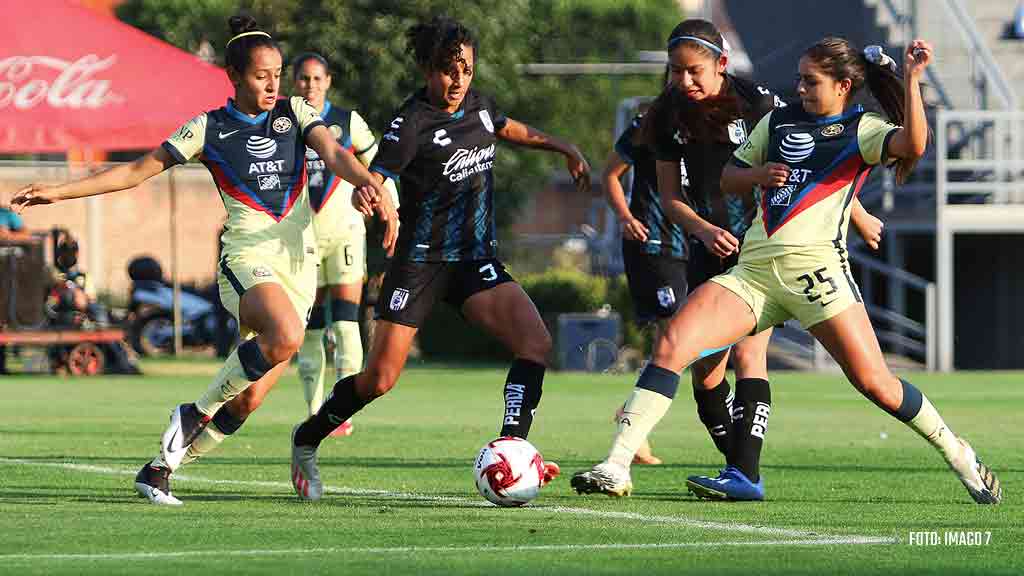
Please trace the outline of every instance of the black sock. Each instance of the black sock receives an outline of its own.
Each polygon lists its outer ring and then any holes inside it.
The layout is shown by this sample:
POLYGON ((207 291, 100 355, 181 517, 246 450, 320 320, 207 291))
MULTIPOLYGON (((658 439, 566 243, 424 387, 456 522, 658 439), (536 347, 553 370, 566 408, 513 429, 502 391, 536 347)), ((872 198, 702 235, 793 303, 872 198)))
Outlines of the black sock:
POLYGON ((765 379, 753 378, 737 380, 736 389, 730 451, 727 455, 727 462, 738 468, 753 482, 759 482, 759 460, 771 410, 771 398, 769 382, 765 379))
POLYGON ((330 395, 323 403, 318 411, 299 426, 295 434, 294 442, 296 446, 318 446, 329 434, 359 411, 371 401, 360 398, 355 387, 355 375, 350 375, 336 383, 330 395))
POLYGON ((216 426, 225 436, 234 434, 245 422, 245 418, 240 418, 229 411, 227 403, 216 412, 212 418, 211 424, 216 426))
POLYGON ((697 412, 700 420, 706 427, 717 449, 724 455, 729 455, 730 435, 732 424, 730 393, 730 388, 728 380, 724 379, 721 383, 713 389, 695 388, 693 394, 697 407, 697 412))
POLYGON ((532 361, 518 358, 513 361, 507 377, 503 393, 505 408, 500 436, 512 436, 526 439, 530 431, 535 411, 540 401, 542 394, 542 387, 546 366, 532 361))

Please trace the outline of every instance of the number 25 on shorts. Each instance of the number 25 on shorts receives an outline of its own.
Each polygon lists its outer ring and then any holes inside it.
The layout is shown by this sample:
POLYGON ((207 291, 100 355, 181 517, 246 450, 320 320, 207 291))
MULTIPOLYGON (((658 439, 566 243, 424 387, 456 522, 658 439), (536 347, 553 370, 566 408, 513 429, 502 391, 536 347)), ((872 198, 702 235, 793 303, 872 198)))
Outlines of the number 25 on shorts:
MULTIPOLYGON (((824 275, 828 268, 822 267, 810 273, 801 275, 797 279, 805 283, 803 293, 811 303, 821 300, 823 296, 830 296, 838 292, 838 288, 834 280, 830 277, 824 275), (823 294, 820 293, 820 286, 827 283, 830 288, 823 294), (815 290, 816 284, 819 288, 815 290)), ((824 306, 830 302, 822 302, 821 305, 824 306)))

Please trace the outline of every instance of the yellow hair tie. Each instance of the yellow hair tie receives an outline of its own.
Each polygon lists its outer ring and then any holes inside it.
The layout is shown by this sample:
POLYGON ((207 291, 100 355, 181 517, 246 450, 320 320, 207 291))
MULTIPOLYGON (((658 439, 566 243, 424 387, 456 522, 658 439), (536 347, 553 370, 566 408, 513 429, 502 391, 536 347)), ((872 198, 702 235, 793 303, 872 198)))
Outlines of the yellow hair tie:
POLYGON ((268 38, 272 38, 268 33, 261 31, 250 31, 241 33, 233 37, 226 43, 226 47, 236 40, 245 36, 258 35, 266 36, 268 38))

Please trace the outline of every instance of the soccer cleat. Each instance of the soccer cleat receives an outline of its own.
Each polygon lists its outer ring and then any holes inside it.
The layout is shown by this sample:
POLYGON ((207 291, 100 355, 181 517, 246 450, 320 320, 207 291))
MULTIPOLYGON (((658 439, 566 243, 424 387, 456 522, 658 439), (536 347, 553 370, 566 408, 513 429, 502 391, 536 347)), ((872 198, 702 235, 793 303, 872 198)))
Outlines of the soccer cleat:
POLYGON ((178 405, 171 413, 169 426, 163 434, 161 442, 161 452, 163 460, 168 466, 171 471, 178 469, 186 455, 188 448, 202 432, 212 419, 200 412, 194 403, 178 405))
POLYGON ((698 498, 714 500, 741 501, 759 501, 764 499, 763 477, 756 483, 751 482, 739 468, 730 465, 720 472, 719 476, 714 478, 706 476, 690 476, 687 480, 686 484, 689 491, 695 494, 698 498))
POLYGON ((184 505, 181 501, 172 495, 169 484, 170 469, 161 467, 154 467, 148 462, 138 473, 135 479, 135 488, 140 497, 146 498, 155 505, 176 506, 184 505))
POLYGON ((579 494, 603 493, 609 496, 620 497, 626 497, 632 493, 633 487, 628 469, 617 466, 607 462, 596 464, 591 470, 575 473, 571 480, 571 486, 579 494))
POLYGON ((295 444, 295 433, 301 424, 295 426, 292 432, 291 449, 291 474, 293 489, 302 500, 317 501, 322 497, 323 488, 319 475, 317 464, 317 448, 310 446, 299 446, 295 444))
POLYGON ((544 472, 542 480, 541 486, 545 486, 548 484, 560 475, 560 468, 557 463, 549 461, 543 461, 543 468, 544 472))
POLYGON ((960 457, 955 461, 948 461, 949 465, 957 475, 975 502, 981 504, 999 504, 1002 498, 1001 484, 989 467, 980 461, 972 447, 961 438, 957 438, 963 449, 960 457))
POLYGON ((353 434, 353 426, 351 419, 344 422, 330 433, 329 436, 336 437, 344 437, 349 436, 353 434))

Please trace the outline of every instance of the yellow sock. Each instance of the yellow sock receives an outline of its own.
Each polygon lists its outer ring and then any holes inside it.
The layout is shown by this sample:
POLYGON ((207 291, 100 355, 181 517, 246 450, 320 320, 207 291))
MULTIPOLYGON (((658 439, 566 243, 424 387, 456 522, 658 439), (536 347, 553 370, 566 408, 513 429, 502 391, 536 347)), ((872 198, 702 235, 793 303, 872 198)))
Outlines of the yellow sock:
POLYGON ((188 448, 185 456, 181 464, 184 465, 193 462, 202 456, 216 449, 226 437, 217 427, 217 426, 211 422, 188 448))
POLYGON ((340 380, 350 375, 360 372, 363 367, 363 346, 358 322, 348 321, 338 321, 331 324, 331 329, 334 333, 336 345, 335 349, 334 360, 336 375, 336 380, 340 380))
POLYGON ((906 424, 923 437, 941 453, 948 462, 952 462, 960 456, 962 452, 961 444, 928 399, 922 395, 922 402, 920 410, 916 416, 906 424))
POLYGON ((673 400, 662 394, 642 388, 634 388, 632 395, 626 404, 618 421, 618 431, 614 439, 607 461, 628 469, 637 450, 642 446, 653 427, 664 417, 673 400))
POLYGON ((256 341, 251 339, 244 342, 233 351, 204 394, 195 403, 200 412, 211 417, 226 403, 245 390, 251 383, 260 379, 273 367, 262 354, 256 341))
POLYGON ((310 415, 315 414, 322 403, 323 397, 323 383, 326 361, 323 339, 324 329, 306 329, 305 338, 298 354, 298 370, 303 386, 306 401, 310 415))

